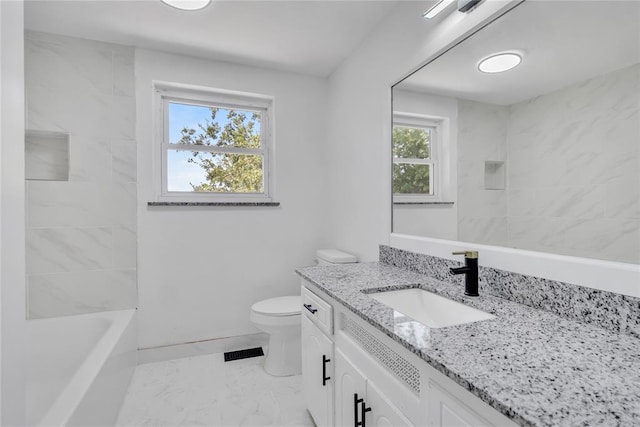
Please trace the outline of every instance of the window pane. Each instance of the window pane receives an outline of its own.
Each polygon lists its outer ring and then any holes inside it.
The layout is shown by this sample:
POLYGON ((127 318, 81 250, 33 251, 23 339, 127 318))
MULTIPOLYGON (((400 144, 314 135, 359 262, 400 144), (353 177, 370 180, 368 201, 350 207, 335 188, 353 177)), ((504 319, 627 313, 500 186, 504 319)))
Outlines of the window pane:
POLYGON ((432 195, 432 188, 430 188, 430 181, 431 165, 427 164, 414 164, 402 163, 393 165, 393 190, 394 194, 413 194, 432 195))
POLYGON ((169 102, 169 142, 173 144, 183 144, 216 146, 223 147, 228 146, 250 148, 260 148, 261 114, 257 112, 237 109, 229 109, 169 102))
POLYGON ((395 158, 411 158, 426 159, 430 158, 431 129, 417 128, 398 126, 393 126, 393 153, 395 158))
POLYGON ((199 152, 180 150, 168 150, 167 155, 167 183, 168 191, 194 192, 239 193, 263 193, 263 158, 259 155, 253 155, 199 152))

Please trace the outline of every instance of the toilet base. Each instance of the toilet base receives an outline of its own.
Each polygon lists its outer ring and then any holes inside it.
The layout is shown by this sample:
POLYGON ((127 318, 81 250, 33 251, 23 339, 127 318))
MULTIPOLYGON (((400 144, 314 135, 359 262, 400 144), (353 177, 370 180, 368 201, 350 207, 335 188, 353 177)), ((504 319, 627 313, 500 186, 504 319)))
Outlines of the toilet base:
POLYGON ((264 368, 267 373, 274 376, 288 376, 301 374, 301 336, 299 331, 296 333, 284 333, 270 334, 267 355, 265 359, 264 368))

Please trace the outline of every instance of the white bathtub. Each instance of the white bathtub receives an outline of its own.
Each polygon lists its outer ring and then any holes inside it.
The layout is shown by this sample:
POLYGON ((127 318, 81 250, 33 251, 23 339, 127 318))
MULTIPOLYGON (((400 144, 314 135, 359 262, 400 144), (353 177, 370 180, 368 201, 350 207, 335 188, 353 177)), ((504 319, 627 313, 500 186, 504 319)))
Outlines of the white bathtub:
POLYGON ((137 362, 135 310, 122 310, 27 321, 26 388, 27 426, 113 426, 137 362))

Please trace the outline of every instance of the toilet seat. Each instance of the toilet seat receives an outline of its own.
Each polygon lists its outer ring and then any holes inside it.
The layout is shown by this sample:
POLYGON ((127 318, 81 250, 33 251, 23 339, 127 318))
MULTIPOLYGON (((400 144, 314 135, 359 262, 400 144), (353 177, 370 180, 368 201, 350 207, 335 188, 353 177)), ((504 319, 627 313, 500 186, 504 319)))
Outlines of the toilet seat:
POLYGON ((301 313, 301 296, 285 296, 281 297, 272 298, 258 302, 252 305, 251 310, 255 313, 264 316, 282 317, 300 315, 301 313))
POLYGON ((301 323, 301 314, 285 316, 280 316, 266 315, 251 311, 250 315, 250 319, 254 324, 259 325, 270 328, 275 327, 281 327, 283 331, 287 328, 292 327, 299 328, 301 323))

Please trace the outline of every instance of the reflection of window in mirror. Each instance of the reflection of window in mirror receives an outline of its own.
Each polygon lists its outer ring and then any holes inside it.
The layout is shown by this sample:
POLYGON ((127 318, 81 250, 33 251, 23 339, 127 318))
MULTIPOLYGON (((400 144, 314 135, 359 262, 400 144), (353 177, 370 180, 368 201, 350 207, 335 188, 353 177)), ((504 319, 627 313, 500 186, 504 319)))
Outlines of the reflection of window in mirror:
POLYGON ((442 162, 444 147, 444 133, 442 129, 443 119, 414 114, 396 112, 394 115, 392 140, 393 144, 393 203, 425 203, 443 201, 442 182, 443 172, 448 168, 442 162))

